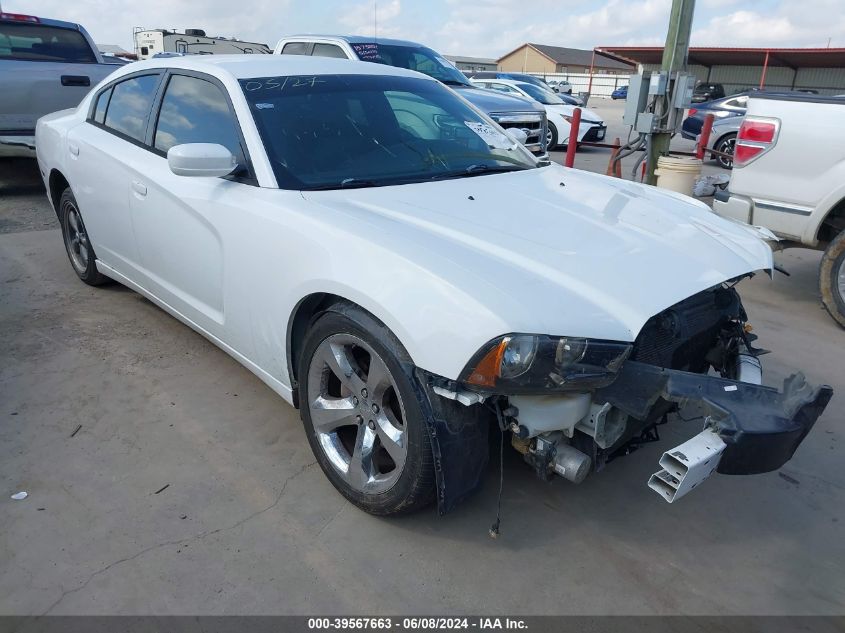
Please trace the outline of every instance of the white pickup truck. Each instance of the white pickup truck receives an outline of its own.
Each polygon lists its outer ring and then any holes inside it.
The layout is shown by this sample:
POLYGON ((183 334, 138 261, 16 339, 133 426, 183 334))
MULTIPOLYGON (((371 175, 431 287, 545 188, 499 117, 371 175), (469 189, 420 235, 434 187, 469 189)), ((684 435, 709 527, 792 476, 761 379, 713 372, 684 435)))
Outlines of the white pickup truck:
POLYGON ((758 95, 749 100, 747 113, 738 133, 734 155, 733 171, 728 189, 717 194, 713 209, 717 214, 769 229, 781 238, 780 247, 806 247, 824 251, 820 269, 820 293, 825 307, 837 322, 845 328, 845 97, 758 95))

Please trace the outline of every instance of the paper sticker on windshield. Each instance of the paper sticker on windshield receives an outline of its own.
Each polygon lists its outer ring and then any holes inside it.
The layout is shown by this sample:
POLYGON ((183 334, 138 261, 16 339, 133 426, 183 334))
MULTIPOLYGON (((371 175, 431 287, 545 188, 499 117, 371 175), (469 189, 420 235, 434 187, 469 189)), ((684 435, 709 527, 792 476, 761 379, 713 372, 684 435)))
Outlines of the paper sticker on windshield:
POLYGON ((504 134, 487 124, 475 122, 465 121, 465 125, 474 132, 486 143, 491 147, 497 149, 509 149, 514 145, 514 141, 504 134))

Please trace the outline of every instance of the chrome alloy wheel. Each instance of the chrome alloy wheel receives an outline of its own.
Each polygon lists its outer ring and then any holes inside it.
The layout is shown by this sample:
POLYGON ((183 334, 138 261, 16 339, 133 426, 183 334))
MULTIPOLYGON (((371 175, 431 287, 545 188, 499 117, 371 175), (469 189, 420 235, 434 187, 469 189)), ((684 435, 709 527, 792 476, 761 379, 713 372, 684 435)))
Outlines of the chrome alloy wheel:
POLYGON ((736 137, 734 136, 720 142, 716 150, 730 155, 730 157, 721 156, 717 156, 717 161, 722 168, 731 170, 733 161, 732 157, 735 151, 736 137))
POLYGON ((65 218, 64 237, 67 250, 69 254, 72 265, 79 274, 85 274, 88 267, 90 254, 90 246, 87 234, 80 214, 76 206, 70 200, 65 200, 63 209, 65 218))
POLYGON ((309 368, 308 385, 308 404, 311 422, 320 447, 334 468, 352 489, 370 494, 384 492, 395 484, 402 472, 408 453, 404 409, 398 389, 385 362, 366 342, 351 334, 334 334, 322 341, 313 354, 309 368))

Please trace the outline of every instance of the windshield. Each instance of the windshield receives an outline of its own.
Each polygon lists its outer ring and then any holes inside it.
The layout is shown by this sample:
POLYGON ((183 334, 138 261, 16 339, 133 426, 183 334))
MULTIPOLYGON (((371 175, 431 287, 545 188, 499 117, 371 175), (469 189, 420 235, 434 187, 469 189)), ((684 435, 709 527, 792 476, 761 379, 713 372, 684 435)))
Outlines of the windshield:
POLYGON ((496 124, 439 83, 410 77, 355 75, 336 75, 272 77, 240 80, 280 187, 286 189, 328 189, 377 186, 481 175, 537 167, 536 160, 523 146, 517 143, 496 124))
POLYGON ((420 72, 449 85, 471 85, 465 75, 453 65, 434 51, 425 47, 396 45, 376 43, 350 43, 360 60, 378 63, 420 72))
POLYGON ((536 85, 528 83, 520 83, 518 87, 536 101, 546 105, 559 105, 566 103, 551 91, 536 85))

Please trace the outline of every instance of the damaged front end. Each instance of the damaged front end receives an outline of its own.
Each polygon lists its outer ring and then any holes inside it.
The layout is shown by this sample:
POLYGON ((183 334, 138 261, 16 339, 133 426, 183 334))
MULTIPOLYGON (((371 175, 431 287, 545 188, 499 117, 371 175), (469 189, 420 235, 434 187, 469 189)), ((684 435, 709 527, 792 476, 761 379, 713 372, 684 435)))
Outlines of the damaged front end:
POLYGON ((782 391, 762 385, 761 351, 753 346, 755 340, 733 280, 689 297, 649 319, 633 344, 615 342, 519 334, 504 336, 487 344, 468 364, 459 381, 450 381, 420 372, 432 413, 430 427, 437 471, 440 512, 446 512, 479 485, 488 454, 485 419, 497 420, 502 431, 511 433, 511 444, 543 480, 560 476, 576 484, 618 457, 634 451, 643 442, 659 440, 658 426, 666 422, 670 413, 680 411, 703 420, 701 433, 662 456, 659 470, 647 484, 670 503, 690 492, 714 471, 725 474, 753 474, 773 471, 788 461, 828 404, 833 392, 829 386, 811 387, 800 373, 787 378, 782 391))

